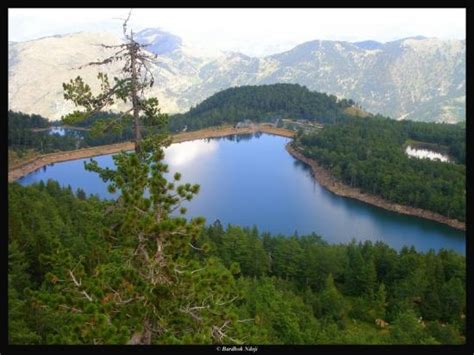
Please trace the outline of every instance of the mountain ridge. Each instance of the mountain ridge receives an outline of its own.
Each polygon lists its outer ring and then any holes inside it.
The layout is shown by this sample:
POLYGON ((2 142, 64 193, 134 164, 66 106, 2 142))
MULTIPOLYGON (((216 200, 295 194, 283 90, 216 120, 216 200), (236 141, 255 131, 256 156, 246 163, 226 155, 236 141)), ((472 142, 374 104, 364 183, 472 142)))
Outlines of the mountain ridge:
MULTIPOLYGON (((357 42, 318 40, 302 43, 287 51, 263 57, 253 57, 237 52, 212 51, 192 47, 178 37, 159 29, 145 29, 135 34, 139 43, 150 44, 148 48, 151 52, 157 52, 158 56, 152 67, 156 83, 150 94, 158 97, 163 110, 172 113, 183 112, 219 91, 233 86, 281 83, 295 83, 306 86, 312 90, 355 100, 368 111, 382 114, 398 119, 406 119, 453 123, 465 120, 465 41, 412 37, 383 43, 375 41, 361 41, 357 42)), ((110 53, 96 46, 102 43, 113 44, 122 43, 117 36, 104 32, 81 32, 60 36, 51 36, 25 42, 9 42, 9 104, 11 109, 28 113, 37 113, 55 120, 72 109, 62 98, 62 83, 80 74, 89 82, 94 83, 98 67, 90 67, 81 71, 72 69, 88 62, 97 60, 110 53)), ((120 66, 112 66, 105 71, 111 75, 117 75, 120 66)), ((112 108, 120 111, 120 104, 112 108)))

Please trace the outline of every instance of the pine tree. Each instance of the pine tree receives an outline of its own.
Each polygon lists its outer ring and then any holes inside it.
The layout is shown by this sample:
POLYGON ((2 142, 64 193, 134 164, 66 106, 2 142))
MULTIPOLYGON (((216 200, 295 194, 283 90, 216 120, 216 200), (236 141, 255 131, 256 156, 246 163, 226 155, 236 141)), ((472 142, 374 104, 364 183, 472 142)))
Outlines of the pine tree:
POLYGON ((366 259, 363 258, 359 245, 358 247, 353 241, 347 248, 349 264, 347 274, 347 292, 354 295, 363 295, 372 298, 375 290, 377 276, 373 256, 366 259))
POLYGON ((374 306, 375 314, 376 318, 383 319, 385 319, 386 314, 387 298, 386 291, 384 283, 381 283, 375 295, 374 306))
MULTIPOLYGON (((54 283, 58 291, 70 296, 69 304, 64 308, 76 321, 80 338, 66 336, 67 342, 148 344, 153 343, 187 343, 240 342, 232 337, 232 326, 237 319, 231 304, 240 297, 233 285, 233 275, 215 259, 209 258, 202 261, 192 257, 191 251, 206 251, 194 246, 205 220, 197 217, 189 222, 183 217, 173 217, 176 211, 182 216, 187 212, 182 202, 190 201, 199 190, 199 185, 184 184, 178 185, 182 174, 176 173, 170 182, 164 176, 169 167, 163 163, 164 155, 163 147, 170 144, 170 140, 162 130, 158 135, 142 138, 141 123, 162 129, 167 116, 160 113, 157 98, 143 99, 144 90, 153 85, 153 78, 146 64, 152 59, 134 39, 133 32, 127 33, 128 15, 124 23, 125 44, 102 47, 118 49, 116 53, 107 59, 88 65, 102 65, 121 60, 125 61, 122 79, 115 78, 112 86, 106 74, 98 73, 102 92, 94 97, 89 86, 79 77, 63 85, 66 99, 85 109, 66 116, 63 120, 70 123, 80 121, 114 103, 116 99, 131 103, 130 109, 116 119, 109 122, 99 121, 93 129, 97 132, 120 126, 119 120, 133 119, 135 142, 135 152, 122 152, 113 156, 116 169, 102 168, 93 160, 86 164, 86 168, 97 173, 108 185, 109 193, 120 192, 120 197, 106 210, 110 226, 105 232, 110 251, 106 262, 95 266, 94 270, 86 270, 81 262, 74 266, 64 259, 59 272, 64 283, 54 283), (84 326, 93 323, 93 328, 84 326)), ((71 327, 76 323, 70 321, 71 327)))
POLYGON ((112 85, 107 74, 99 72, 97 77, 100 82, 101 93, 93 95, 91 88, 79 75, 67 83, 63 83, 64 99, 71 101, 77 106, 81 107, 83 111, 77 110, 62 117, 63 122, 73 124, 84 120, 114 104, 117 100, 130 103, 131 107, 118 117, 107 120, 99 120, 93 125, 92 132, 96 135, 112 129, 118 131, 123 129, 127 121, 133 120, 135 151, 139 155, 146 146, 154 143, 152 138, 142 142, 142 125, 161 128, 166 124, 167 115, 161 114, 157 98, 153 97, 147 99, 143 96, 145 89, 154 86, 153 75, 148 66, 157 55, 153 56, 143 50, 146 46, 135 41, 133 30, 127 33, 127 24, 130 18, 131 11, 123 24, 124 43, 117 45, 101 44, 103 48, 117 50, 113 55, 100 61, 89 63, 81 67, 95 65, 100 66, 119 61, 125 63, 121 70, 122 77, 114 77, 112 85))
POLYGON ((325 318, 336 321, 340 320, 344 317, 345 313, 345 309, 344 298, 337 289, 334 284, 334 280, 332 274, 329 274, 325 282, 325 286, 320 295, 320 305, 322 314, 325 318))

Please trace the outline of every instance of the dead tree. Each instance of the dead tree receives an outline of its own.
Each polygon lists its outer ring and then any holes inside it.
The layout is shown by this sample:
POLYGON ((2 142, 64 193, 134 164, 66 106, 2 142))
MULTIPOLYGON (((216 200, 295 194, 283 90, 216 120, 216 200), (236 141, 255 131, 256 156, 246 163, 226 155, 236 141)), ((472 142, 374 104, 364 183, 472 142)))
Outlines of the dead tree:
POLYGON ((144 98, 144 90, 153 86, 154 78, 149 66, 156 57, 143 50, 148 45, 138 43, 134 38, 133 30, 127 31, 127 26, 131 13, 130 11, 123 24, 124 43, 116 45, 99 44, 103 48, 116 50, 114 54, 100 61, 87 63, 78 69, 88 66, 103 66, 119 61, 125 63, 121 69, 123 78, 114 77, 114 86, 110 84, 107 74, 99 72, 97 77, 100 82, 101 92, 97 95, 93 95, 90 86, 79 76, 67 83, 63 83, 64 98, 73 102, 76 107, 81 107, 84 111, 75 111, 63 117, 63 121, 70 124, 79 122, 97 113, 114 104, 117 99, 125 103, 130 102, 132 106, 118 117, 105 122, 98 121, 94 131, 102 133, 112 128, 123 128, 123 122, 127 119, 133 119, 135 151, 139 156, 142 151, 142 140, 141 121, 145 121, 151 126, 164 126, 168 117, 160 112, 157 98, 144 98))

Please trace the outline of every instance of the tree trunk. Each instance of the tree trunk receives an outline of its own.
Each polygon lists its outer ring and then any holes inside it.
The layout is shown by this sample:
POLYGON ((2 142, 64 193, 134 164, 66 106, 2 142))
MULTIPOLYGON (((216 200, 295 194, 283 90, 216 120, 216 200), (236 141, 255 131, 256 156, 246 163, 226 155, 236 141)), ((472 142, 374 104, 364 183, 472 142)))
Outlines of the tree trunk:
POLYGON ((132 93, 132 98, 133 114, 134 122, 135 144, 135 151, 138 155, 141 151, 140 143, 141 139, 141 134, 139 122, 139 115, 140 107, 139 109, 138 86, 138 80, 136 64, 137 47, 132 34, 130 46, 131 69, 132 73, 131 77, 132 93))

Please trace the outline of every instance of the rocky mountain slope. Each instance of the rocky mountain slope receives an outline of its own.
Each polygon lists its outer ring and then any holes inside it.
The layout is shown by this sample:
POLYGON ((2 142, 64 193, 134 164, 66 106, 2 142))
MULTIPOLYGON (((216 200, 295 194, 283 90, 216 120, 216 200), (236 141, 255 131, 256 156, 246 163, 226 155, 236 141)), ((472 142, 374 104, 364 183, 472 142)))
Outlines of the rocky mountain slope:
MULTIPOLYGON (((388 115, 394 118, 454 123, 465 119, 465 83, 466 79, 465 58, 465 41, 418 37, 403 39, 386 43, 367 41, 353 43, 340 41, 314 41, 303 43, 288 51, 265 57, 250 57, 240 53, 211 51, 190 47, 178 37, 157 29, 148 29, 137 33, 136 38, 142 43, 150 44, 146 49, 159 55, 152 68, 155 76, 155 85, 150 93, 157 96, 164 111, 172 113, 185 111, 220 90, 235 86, 280 83, 297 83, 317 91, 353 99, 368 111, 388 115)), ((97 45, 120 43, 120 39, 109 33, 76 33, 67 35, 50 37, 24 42, 9 42, 9 109, 29 113, 37 113, 55 120, 74 108, 64 101, 62 95, 62 83, 78 75, 83 76, 87 82, 94 82, 98 67, 77 68, 83 64, 103 58, 112 52, 97 45)), ((110 75, 118 75, 119 64, 106 69, 110 75)))

